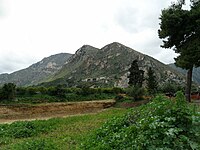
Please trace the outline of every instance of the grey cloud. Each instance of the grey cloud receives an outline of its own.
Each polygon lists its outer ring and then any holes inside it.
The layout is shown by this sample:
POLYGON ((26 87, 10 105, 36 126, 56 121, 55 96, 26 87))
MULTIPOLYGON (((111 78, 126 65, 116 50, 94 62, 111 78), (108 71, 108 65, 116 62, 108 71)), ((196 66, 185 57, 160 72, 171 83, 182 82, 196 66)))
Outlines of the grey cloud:
POLYGON ((140 23, 138 16, 137 10, 135 10, 131 8, 127 8, 127 9, 122 10, 119 12, 118 13, 115 17, 115 19, 116 23, 122 27, 122 28, 128 32, 135 33, 135 32, 139 32, 138 25, 139 27, 140 23))
POLYGON ((2 11, 2 1, 0 0, 0 15, 1 17, 3 12, 2 11))
POLYGON ((166 50, 161 48, 160 45, 162 44, 161 40, 159 40, 157 31, 159 28, 159 24, 160 20, 159 19, 161 12, 161 10, 169 6, 171 0, 166 0, 165 2, 158 0, 146 1, 148 0, 141 0, 137 2, 133 0, 125 0, 125 2, 121 4, 116 14, 115 15, 115 23, 128 33, 135 39, 136 39, 135 43, 133 39, 133 43, 134 44, 137 44, 132 46, 134 48, 139 48, 138 50, 142 52, 159 60, 161 60, 165 63, 170 62, 174 62, 174 57, 176 56, 172 50, 166 50))
POLYGON ((140 50, 143 52, 143 53, 148 55, 160 61, 161 61, 166 64, 172 63, 174 62, 174 58, 178 55, 176 54, 175 54, 173 50, 169 49, 164 49, 159 46, 163 43, 161 41, 157 40, 155 39, 157 38, 152 38, 152 40, 147 41, 145 44, 145 49, 140 50))
POLYGON ((13 54, 14 55, 1 55, 0 58, 0 74, 5 73, 12 73, 14 71, 26 68, 27 67, 33 63, 35 61, 31 58, 26 58, 18 56, 17 56, 13 54))
POLYGON ((162 49, 162 52, 161 52, 154 56, 156 57, 153 57, 159 60, 162 60, 163 63, 168 64, 173 63, 176 61, 173 59, 177 57, 177 55, 173 50, 167 49, 162 49))
POLYGON ((145 38, 146 38, 144 35, 145 46, 145 47, 144 51, 150 55, 157 55, 157 54, 162 52, 163 48, 161 48, 162 41, 160 40, 159 39, 156 30, 155 33, 150 36, 146 39, 145 38))
POLYGON ((3 2, 4 1, 0 0, 0 17, 6 16, 5 15, 5 11, 3 6, 3 2))
POLYGON ((159 17, 161 13, 161 10, 165 8, 162 6, 167 6, 168 0, 164 2, 159 0, 148 1, 144 0, 140 0, 140 2, 138 3, 134 1, 127 0, 125 0, 129 2, 125 3, 122 3, 122 5, 118 10, 118 11, 115 16, 115 22, 120 26, 126 31, 130 33, 141 32, 139 31, 144 30, 147 28, 157 28, 159 24, 159 17))
POLYGON ((12 64, 4 63, 3 64, 0 60, 0 74, 5 73, 9 73, 16 69, 17 68, 14 68, 12 64))

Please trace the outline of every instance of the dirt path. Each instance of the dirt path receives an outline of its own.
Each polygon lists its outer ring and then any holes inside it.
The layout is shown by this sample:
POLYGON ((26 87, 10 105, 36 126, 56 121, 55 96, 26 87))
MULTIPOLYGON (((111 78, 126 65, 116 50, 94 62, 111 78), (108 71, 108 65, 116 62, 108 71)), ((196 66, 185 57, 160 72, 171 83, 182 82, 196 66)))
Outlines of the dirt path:
POLYGON ((43 120, 52 118, 57 117, 64 117, 74 115, 78 115, 90 113, 94 113, 102 111, 105 108, 111 107, 115 104, 115 100, 104 100, 100 101, 93 101, 77 102, 57 103, 49 103, 34 105, 0 105, 0 123, 11 123, 15 121, 34 120, 43 120))

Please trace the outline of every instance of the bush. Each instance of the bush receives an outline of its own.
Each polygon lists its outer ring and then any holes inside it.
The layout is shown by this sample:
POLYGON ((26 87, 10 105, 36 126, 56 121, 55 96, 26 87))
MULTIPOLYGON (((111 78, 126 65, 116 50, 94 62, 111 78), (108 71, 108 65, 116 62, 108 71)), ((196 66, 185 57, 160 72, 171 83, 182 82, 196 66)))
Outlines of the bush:
POLYGON ((36 88, 32 87, 28 87, 27 90, 27 94, 30 95, 34 95, 38 93, 36 92, 38 92, 36 88))
POLYGON ((43 87, 38 87, 38 91, 42 94, 47 94, 47 88, 43 87))
POLYGON ((137 101, 138 100, 142 100, 143 98, 141 97, 143 97, 145 92, 144 89, 144 88, 136 86, 132 86, 128 88, 127 87, 127 92, 128 96, 132 97, 133 100, 137 101))
POLYGON ((178 91, 185 91, 182 89, 184 88, 174 83, 167 82, 169 83, 164 83, 166 84, 162 85, 162 87, 160 87, 160 91, 164 93, 173 93, 174 94, 178 91))
POLYGON ((26 93, 26 88, 22 87, 18 87, 17 86, 16 91, 17 96, 24 96, 26 93))
POLYGON ((77 94, 79 94, 85 96, 92 94, 94 94, 98 92, 98 90, 94 88, 86 87, 82 87, 80 91, 79 90, 77 94))
POLYGON ((55 129, 54 122, 49 123, 49 126, 42 124, 42 121, 32 121, 34 122, 26 121, 22 122, 18 121, 20 122, 15 122, 11 124, 7 125, 8 124, 0 124, 0 139, 3 138, 9 137, 14 138, 26 138, 36 136, 40 133, 45 133, 49 132, 53 129, 55 129))
POLYGON ((13 100, 15 98, 16 94, 16 85, 13 83, 8 83, 4 84, 0 92, 1 94, 0 95, 0 99, 11 100, 13 100))
POLYGON ((200 113, 192 106, 188 105, 185 99, 183 94, 179 92, 176 97, 174 101, 168 99, 161 96, 156 97, 153 101, 145 105, 136 108, 123 117, 118 118, 114 118, 106 123, 99 129, 97 130, 85 140, 82 144, 81 149, 141 149, 153 149, 180 150, 184 149, 187 150, 200 149, 200 113))
POLYGON ((123 89, 118 87, 113 87, 115 88, 112 88, 113 93, 117 94, 124 93, 124 90, 123 89))
POLYGON ((66 92, 64 87, 61 86, 63 85, 59 85, 55 87, 52 87, 48 88, 47 93, 52 96, 56 96, 60 98, 65 98, 65 96, 66 92))
POLYGON ((118 102, 123 101, 124 97, 123 95, 117 95, 115 98, 116 101, 118 102))

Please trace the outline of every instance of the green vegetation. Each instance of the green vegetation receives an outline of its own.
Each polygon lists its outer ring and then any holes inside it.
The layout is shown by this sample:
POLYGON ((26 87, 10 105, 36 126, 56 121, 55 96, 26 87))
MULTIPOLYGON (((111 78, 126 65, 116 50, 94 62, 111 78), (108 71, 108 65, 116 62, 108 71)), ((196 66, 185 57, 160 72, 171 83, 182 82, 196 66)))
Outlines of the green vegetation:
POLYGON ((86 150, 91 149, 140 149, 147 149, 152 150, 156 149, 177 150, 191 150, 200 149, 200 113, 196 110, 194 106, 189 105, 186 101, 184 95, 180 92, 178 92, 176 97, 174 100, 170 100, 164 97, 160 96, 156 97, 152 102, 134 109, 129 113, 122 117, 116 117, 108 121, 104 125, 89 136, 82 145, 81 148, 86 150))
POLYGON ((4 84, 7 86, 8 85, 13 85, 14 87, 13 89, 11 86, 8 86, 12 88, 3 88, 5 87, 4 85, 2 89, 0 89, 0 91, 2 91, 0 94, 0 103, 8 104, 19 103, 34 103, 55 102, 69 102, 94 100, 113 99, 117 94, 122 93, 125 91, 121 88, 115 88, 117 87, 111 88, 91 88, 87 87, 77 88, 65 88, 64 86, 60 85, 53 87, 46 88, 44 87, 19 87, 15 88, 15 86, 13 83, 4 84))
POLYGON ((151 94, 156 94, 158 87, 158 81, 156 79, 155 73, 153 69, 151 67, 148 69, 147 76, 147 80, 146 78, 147 82, 147 89, 150 95, 151 94))
POLYGON ((175 52, 179 54, 177 58, 175 58, 176 63, 175 64, 180 67, 187 70, 187 80, 186 93, 186 97, 188 101, 191 101, 190 95, 191 91, 192 77, 193 67, 199 67, 200 65, 200 41, 199 43, 200 35, 200 18, 199 20, 200 12, 200 1, 198 0, 191 0, 190 3, 190 9, 188 10, 184 9, 183 6, 185 4, 185 0, 182 0, 177 3, 173 3, 169 8, 162 10, 162 13, 160 18, 161 22, 160 24, 160 28, 158 32, 161 39, 163 39, 163 43, 162 47, 165 48, 173 48, 175 52))
POLYGON ((130 96, 132 100, 141 100, 143 95, 144 95, 144 88, 141 86, 143 86, 144 76, 144 71, 139 69, 138 62, 138 60, 134 60, 131 64, 131 68, 130 66, 129 71, 130 73, 128 77, 129 79, 129 83, 128 81, 129 86, 126 90, 126 94, 127 92, 128 96, 130 96))
POLYGON ((4 84, 3 86, 0 90, 0 99, 4 99, 13 100, 15 97, 16 89, 16 85, 12 83, 6 83, 8 84, 4 84))
POLYGON ((131 99, 134 101, 142 100, 145 93, 144 88, 143 88, 136 86, 132 86, 126 89, 126 91, 127 94, 130 98, 131 99))
POLYGON ((138 61, 139 60, 134 60, 132 63, 130 68, 129 69, 130 75, 128 76, 129 80, 128 84, 130 85, 128 86, 133 86, 142 87, 142 86, 144 79, 144 72, 143 70, 139 70, 138 61))
POLYGON ((177 91, 182 91, 183 93, 184 89, 184 88, 174 83, 170 82, 167 82, 161 86, 159 90, 163 93, 170 93, 174 95, 177 91))
POLYGON ((80 146, 82 141, 89 135, 87 134, 91 132, 95 129, 100 127, 104 122, 111 118, 124 115, 124 114, 128 110, 124 109, 110 109, 100 113, 81 116, 75 116, 64 118, 57 118, 46 120, 39 120, 28 122, 27 121, 23 122, 15 122, 11 124, 0 124, 0 149, 3 150, 54 150, 54 149, 58 150, 75 149, 80 146))

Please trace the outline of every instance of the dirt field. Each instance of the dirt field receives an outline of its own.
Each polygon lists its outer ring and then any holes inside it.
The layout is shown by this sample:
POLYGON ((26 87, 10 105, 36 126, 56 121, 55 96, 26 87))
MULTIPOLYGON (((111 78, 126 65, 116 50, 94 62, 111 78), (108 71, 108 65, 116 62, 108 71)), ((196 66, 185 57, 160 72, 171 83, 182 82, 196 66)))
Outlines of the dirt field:
POLYGON ((28 120, 43 119, 48 119, 54 117, 63 117, 71 115, 77 115, 89 113, 95 113, 101 111, 106 108, 110 107, 115 104, 115 100, 103 100, 101 101, 92 101, 78 102, 58 103, 49 103, 34 105, 24 105, 26 104, 20 105, 0 105, 0 123, 10 123, 16 121, 28 120))

